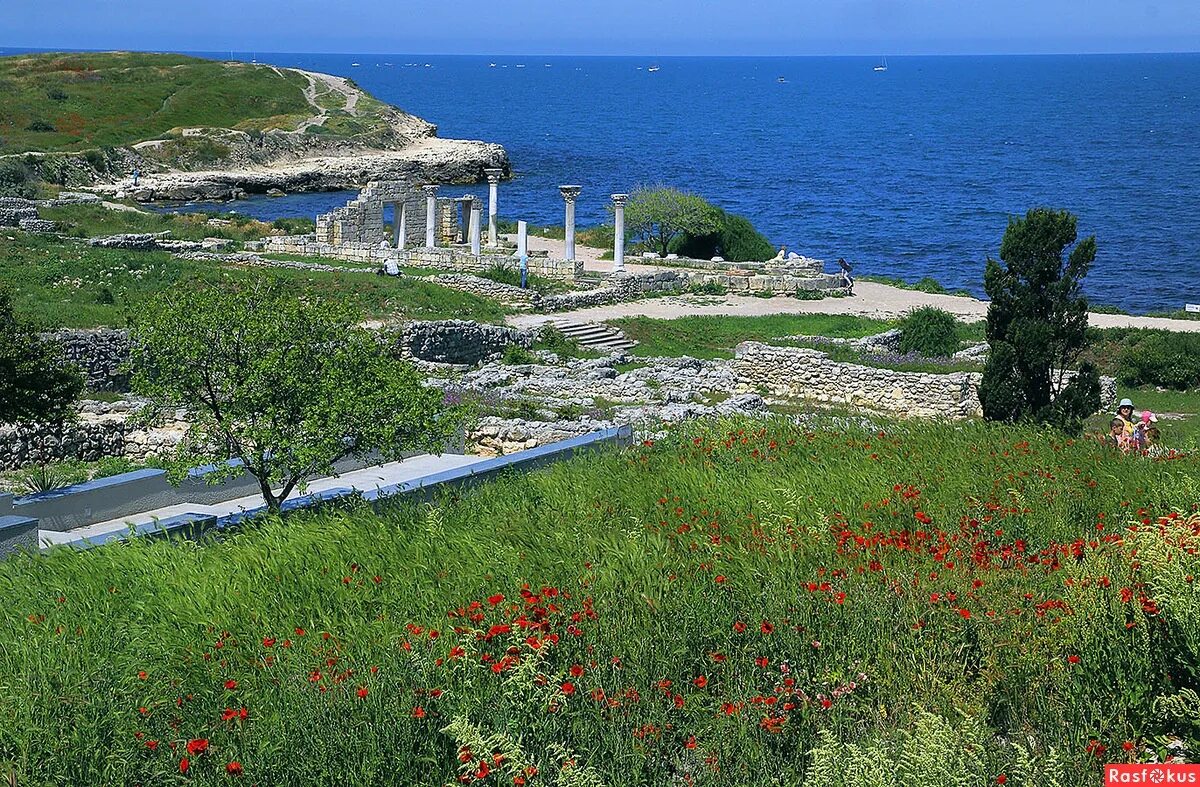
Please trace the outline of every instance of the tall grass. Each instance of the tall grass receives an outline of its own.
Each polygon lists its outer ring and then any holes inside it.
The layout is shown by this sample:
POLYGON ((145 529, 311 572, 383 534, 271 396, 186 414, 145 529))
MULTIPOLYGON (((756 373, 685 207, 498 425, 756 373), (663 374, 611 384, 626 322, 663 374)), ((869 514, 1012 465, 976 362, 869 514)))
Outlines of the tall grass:
POLYGON ((808 433, 781 422, 685 428, 656 443, 575 460, 435 500, 265 520, 213 543, 151 542, 9 560, 0 567, 0 675, 0 770, 24 784, 168 783, 181 777, 201 783, 224 783, 229 767, 258 784, 512 784, 713 785, 866 784, 836 776, 907 750, 881 772, 907 773, 917 753, 959 752, 938 767, 955 778, 921 783, 1043 784, 1048 761, 1062 785, 1098 785, 1100 762, 1144 759, 1173 739, 1196 751, 1198 730, 1187 715, 1200 649, 1195 520, 1184 520, 1200 499, 1195 458, 1145 462, 1032 430, 921 425, 808 433), (939 742, 915 740, 905 731, 926 729, 939 742))

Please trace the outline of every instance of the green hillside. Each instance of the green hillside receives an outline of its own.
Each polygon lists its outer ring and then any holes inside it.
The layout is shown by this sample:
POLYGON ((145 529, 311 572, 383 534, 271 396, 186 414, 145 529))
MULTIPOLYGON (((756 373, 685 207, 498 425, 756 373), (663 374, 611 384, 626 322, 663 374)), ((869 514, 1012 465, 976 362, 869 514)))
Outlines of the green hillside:
POLYGON ((54 53, 0 57, 0 154, 34 151, 78 151, 99 147, 116 147, 165 136, 173 129, 185 127, 214 127, 246 130, 293 129, 313 112, 304 92, 308 82, 301 74, 264 65, 212 61, 172 54, 118 53, 54 53))

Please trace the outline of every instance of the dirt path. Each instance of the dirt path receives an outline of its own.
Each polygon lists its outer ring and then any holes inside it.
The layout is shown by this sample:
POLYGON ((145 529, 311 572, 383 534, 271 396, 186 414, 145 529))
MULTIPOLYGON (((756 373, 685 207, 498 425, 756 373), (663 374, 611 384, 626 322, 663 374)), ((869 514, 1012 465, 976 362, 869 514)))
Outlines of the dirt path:
MULTIPOLYGON (((321 125, 328 119, 329 111, 318 102, 318 86, 323 85, 331 91, 342 95, 345 100, 343 111, 351 115, 357 115, 357 105, 361 94, 346 79, 326 74, 294 69, 308 80, 308 84, 304 91, 305 98, 317 113, 299 124, 296 131, 301 133, 312 127, 321 125)), ((273 69, 278 73, 283 74, 277 67, 273 69)))
MULTIPOLYGON (((846 314, 885 319, 899 318, 912 309, 923 306, 933 306, 946 310, 966 323, 986 318, 988 303, 971 297, 933 294, 869 282, 857 282, 854 297, 802 301, 789 297, 760 298, 751 296, 678 296, 649 299, 551 314, 524 314, 511 317, 509 323, 519 326, 529 326, 555 319, 590 322, 637 316, 667 319, 693 315, 758 316, 776 314, 846 314)), ((1091 313, 1088 319, 1094 327, 1122 327, 1155 328, 1184 332, 1200 332, 1200 321, 1124 315, 1091 313)), ((597 259, 603 250, 577 246, 577 258, 584 261, 585 271, 611 272, 612 262, 597 259)), ((528 240, 531 251, 544 248, 552 254, 562 254, 563 242, 531 235, 528 240)), ((655 265, 627 264, 626 268, 632 272, 655 270, 655 265)))

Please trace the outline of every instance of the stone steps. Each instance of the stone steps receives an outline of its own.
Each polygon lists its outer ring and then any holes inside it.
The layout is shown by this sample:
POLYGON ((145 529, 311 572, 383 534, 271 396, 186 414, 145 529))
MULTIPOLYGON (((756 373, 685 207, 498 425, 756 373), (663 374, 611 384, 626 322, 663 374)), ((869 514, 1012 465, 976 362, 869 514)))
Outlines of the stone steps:
POLYGON ((580 346, 605 352, 624 351, 629 350, 637 343, 629 339, 619 330, 611 326, 598 323, 580 322, 569 320, 556 320, 551 322, 567 337, 577 342, 580 346))

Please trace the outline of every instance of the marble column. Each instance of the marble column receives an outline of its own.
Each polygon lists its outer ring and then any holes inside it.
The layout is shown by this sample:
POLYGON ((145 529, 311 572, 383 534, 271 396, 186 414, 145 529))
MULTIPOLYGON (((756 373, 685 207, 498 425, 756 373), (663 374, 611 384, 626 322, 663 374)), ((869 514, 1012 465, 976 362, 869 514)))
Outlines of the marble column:
POLYGON ((624 272, 625 218, 624 212, 628 194, 612 194, 611 198, 613 202, 614 218, 614 259, 613 272, 624 272))
POLYGON ((497 226, 498 204, 498 185, 504 170, 494 168, 489 168, 484 170, 489 186, 488 217, 488 247, 493 248, 498 247, 498 230, 497 226))
POLYGON ((437 208, 436 197, 439 186, 432 184, 421 186, 426 196, 426 235, 425 244, 426 248, 434 248, 436 245, 436 218, 437 208))
POLYGON ((526 221, 518 221, 517 230, 517 248, 516 257, 528 257, 528 247, 527 243, 528 231, 528 225, 526 221))
POLYGON ((402 201, 396 201, 392 203, 393 211, 393 246, 400 251, 406 248, 406 232, 407 226, 406 203, 402 201))
POLYGON ((482 212, 481 201, 477 199, 472 199, 468 204, 470 208, 470 218, 469 233, 472 255, 479 256, 481 253, 481 232, 482 212))
POLYGON ((575 261, 575 207, 576 201, 583 187, 576 185, 561 185, 559 190, 565 202, 565 249, 564 258, 569 261, 575 261))

